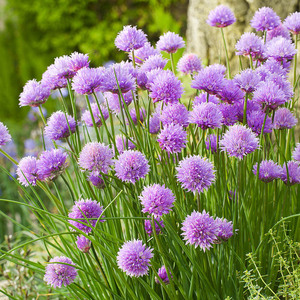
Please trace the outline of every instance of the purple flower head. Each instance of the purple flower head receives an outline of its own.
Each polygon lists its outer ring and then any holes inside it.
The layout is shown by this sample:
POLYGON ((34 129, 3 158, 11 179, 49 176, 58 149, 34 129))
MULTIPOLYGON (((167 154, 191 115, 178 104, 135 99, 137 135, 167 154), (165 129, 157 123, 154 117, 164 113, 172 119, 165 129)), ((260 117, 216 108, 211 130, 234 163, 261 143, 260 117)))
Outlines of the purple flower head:
POLYGON ((215 180, 215 172, 213 164, 205 158, 198 155, 187 157, 180 161, 179 165, 176 169, 178 173, 177 174, 177 180, 181 183, 183 187, 189 191, 202 193, 204 189, 208 189, 215 180))
POLYGON ((134 183, 141 178, 143 178, 148 174, 149 170, 149 165, 147 160, 143 154, 141 152, 132 150, 126 150, 119 156, 118 160, 115 161, 115 168, 116 176, 123 181, 128 182, 134 183))
POLYGON ((153 84, 153 83, 159 74, 163 74, 168 71, 164 70, 161 69, 157 68, 155 68, 157 69, 154 69, 150 71, 146 72, 146 76, 147 78, 145 84, 145 89, 146 89, 150 90, 151 88, 151 84, 153 84))
POLYGON ((95 170, 91 172, 88 177, 88 181, 90 181, 92 185, 99 189, 104 189, 105 187, 105 183, 102 177, 102 176, 99 171, 95 170))
POLYGON ((55 58, 54 63, 55 72, 58 77, 65 78, 73 78, 76 73, 73 68, 71 57, 67 56, 68 55, 63 55, 63 56, 55 58))
POLYGON ((103 83, 103 91, 106 92, 110 92, 116 94, 120 93, 119 92, 119 87, 122 93, 124 93, 135 90, 135 79, 132 74, 132 71, 127 64, 117 63, 112 65, 106 70, 106 77, 104 82, 103 83), (117 82, 116 80, 117 77, 117 82))
POLYGON ((187 127, 189 124, 189 113, 184 104, 176 103, 174 104, 170 104, 164 107, 161 113, 160 120, 164 126, 166 125, 170 125, 171 123, 175 124, 179 124, 180 126, 187 127))
POLYGON ((48 119, 47 124, 44 131, 46 137, 52 140, 58 140, 60 139, 69 137, 71 134, 75 132, 76 128, 76 124, 75 120, 72 116, 68 115, 61 111, 57 111, 52 114, 48 119))
POLYGON ((271 81, 265 81, 267 82, 262 82, 259 87, 253 94, 253 98, 252 100, 256 103, 262 106, 263 109, 267 109, 274 110, 279 106, 285 103, 287 99, 285 94, 283 91, 278 85, 271 81))
POLYGON ((285 77, 275 73, 267 75, 266 80, 274 83, 284 92, 286 99, 286 101, 289 101, 293 96, 294 92, 291 84, 285 77))
POLYGON ((120 108, 120 101, 122 106, 124 109, 124 103, 125 101, 125 103, 128 107, 131 103, 133 99, 132 92, 130 91, 121 95, 123 96, 120 98, 119 100, 119 96, 116 94, 115 94, 108 92, 104 93, 104 96, 107 100, 109 108, 116 114, 120 113, 121 109, 120 108), (123 103, 123 100, 124 98, 124 101, 123 103))
MULTIPOLYGON (((242 101, 234 104, 235 108, 236 106, 238 120, 241 122, 243 122, 244 108, 244 101, 242 101)), ((254 111, 261 111, 260 105, 248 99, 247 104, 247 109, 246 111, 247 115, 254 111)))
POLYGON ((205 142, 206 146, 206 149, 211 151, 212 153, 216 153, 217 151, 218 146, 217 145, 217 136, 215 134, 211 134, 209 135, 208 135, 205 142))
POLYGON ((171 190, 163 185, 162 186, 158 184, 154 184, 144 188, 144 189, 139 197, 140 200, 143 207, 142 212, 152 214, 156 217, 160 217, 164 214, 168 214, 173 206, 173 202, 175 201, 175 198, 171 190))
POLYGON ((236 124, 228 128, 230 129, 225 133, 220 141, 220 145, 222 150, 227 152, 229 156, 233 156, 239 159, 243 159, 243 157, 259 148, 259 140, 250 128, 246 128, 245 126, 236 124))
POLYGON ((200 93, 199 95, 195 97, 193 103, 193 107, 197 106, 199 104, 209 102, 216 104, 219 104, 220 102, 218 98, 214 95, 212 95, 205 93, 200 93), (207 98, 208 95, 208 100, 207 98))
POLYGON ((223 81, 223 85, 221 90, 218 94, 217 96, 223 101, 229 104, 234 104, 232 103, 238 102, 244 99, 245 93, 237 86, 233 80, 229 80, 225 79, 223 81))
POLYGON ((253 59, 259 59, 262 57, 264 49, 263 39, 259 37, 253 33, 245 32, 241 37, 239 41, 237 42, 235 47, 237 51, 236 54, 237 55, 250 56, 250 54, 253 59))
POLYGON ((258 70, 260 70, 263 68, 270 72, 268 73, 267 71, 264 79, 269 77, 272 75, 270 74, 275 74, 284 78, 288 77, 287 76, 288 70, 284 69, 280 62, 273 58, 268 58, 266 61, 258 70))
POLYGON ((284 22, 284 26, 295 35, 299 34, 300 32, 300 12, 294 12, 287 17, 284 22))
POLYGON ((25 106, 37 107, 46 102, 46 101, 50 95, 51 91, 48 85, 47 85, 43 82, 38 82, 34 79, 28 81, 23 88, 23 92, 20 94, 19 99, 19 105, 20 107, 25 106))
POLYGON ((149 122, 149 132, 152 134, 157 134, 159 132, 160 128, 160 114, 156 112, 150 117, 149 122))
POLYGON ((274 38, 266 44, 265 51, 265 55, 268 57, 272 57, 278 61, 291 60, 292 60, 294 56, 297 52, 297 49, 295 49, 295 45, 291 42, 292 41, 281 36, 279 36, 274 38))
POLYGON ((213 219, 204 209, 202 213, 194 211, 191 215, 187 216, 182 224, 182 228, 184 239, 187 244, 195 245, 195 249, 199 246, 205 252, 207 248, 208 250, 218 241, 217 237, 219 229, 214 219, 213 219))
MULTIPOLYGON (((132 108, 129 113, 130 113, 131 118, 134 124, 137 125, 138 123, 138 119, 137 112, 135 108, 132 108)), ((144 119, 146 119, 146 110, 144 108, 140 108, 139 113, 139 123, 143 123, 144 119)))
POLYGON ((177 64, 177 70, 185 74, 191 74, 198 73, 202 68, 201 61, 197 55, 195 54, 185 54, 184 56, 180 58, 177 64))
POLYGON ((162 71, 158 73, 156 77, 150 85, 150 89, 151 91, 150 96, 153 100, 153 102, 163 101, 165 103, 171 103, 178 102, 178 99, 180 99, 184 91, 182 85, 181 81, 169 70, 165 70, 167 71, 162 71))
POLYGON ((1 122, 0 123, 0 147, 5 145, 7 142, 11 141, 11 135, 10 135, 7 127, 1 122))
POLYGON ((73 79, 72 86, 72 87, 77 94, 81 94, 82 95, 86 94, 90 94, 101 91, 102 89, 103 82, 105 81, 106 75, 105 77, 106 69, 104 68, 92 68, 84 67, 77 72, 73 79))
POLYGON ((77 72, 79 70, 85 67, 89 67, 89 58, 87 54, 77 53, 79 52, 73 52, 70 56, 71 63, 73 71, 77 72))
POLYGON ((219 5, 213 10, 211 10, 206 21, 210 26, 221 28, 226 27, 232 24, 236 21, 236 19, 233 12, 232 12, 230 8, 224 5, 219 5))
POLYGON ((66 168, 67 168, 68 164, 66 160, 67 158, 67 154, 60 149, 53 149, 51 150, 47 150, 42 153, 39 158, 37 162, 37 167, 40 181, 41 180, 47 180, 52 181, 56 179, 59 175, 63 173, 66 168))
POLYGON ((124 26, 122 31, 119 32, 115 40, 115 44, 118 49, 127 52, 138 49, 144 46, 147 41, 147 39, 146 35, 141 29, 137 29, 136 26, 131 27, 133 26, 127 25, 129 26, 124 26))
POLYGON ((106 174, 108 171, 113 162, 112 160, 113 156, 114 156, 112 151, 109 147, 104 144, 96 142, 90 142, 85 145, 79 155, 78 163, 81 168, 86 170, 93 171, 99 171, 106 174))
POLYGON ((287 165, 285 163, 282 168, 281 179, 285 184, 291 186, 295 184, 299 184, 300 182, 300 167, 298 163, 299 162, 289 161, 288 160, 287 165))
MULTIPOLYGON (((169 284, 169 279, 165 266, 163 265, 162 267, 158 269, 158 275, 165 284, 169 284)), ((161 282, 155 277, 155 282, 158 284, 161 282)), ((172 279, 173 278, 170 272, 169 270, 169 275, 172 279)))
POLYGON ((218 230, 217 237, 222 241, 226 241, 231 237, 233 236, 233 225, 231 221, 230 222, 225 219, 216 217, 218 218, 215 219, 215 223, 217 226, 218 230))
POLYGON ((91 247, 91 241, 87 238, 84 236, 78 236, 77 239, 76 244, 79 250, 83 252, 84 253, 88 253, 91 247))
POLYGON ((271 30, 267 31, 266 38, 266 42, 268 42, 274 38, 280 36, 281 36, 287 39, 291 39, 289 30, 283 25, 281 24, 275 28, 271 30))
POLYGON ((247 93, 251 93, 255 91, 259 84, 261 80, 260 76, 259 76, 258 72, 255 71, 251 69, 246 69, 241 72, 241 73, 236 75, 234 78, 234 83, 242 90, 247 93))
POLYGON ((142 68, 137 68, 137 74, 136 79, 137 85, 140 89, 145 90, 147 89, 147 84, 148 80, 147 75, 148 72, 144 72, 142 68))
POLYGON ((195 106, 194 105, 193 111, 190 112, 190 123, 192 123, 196 124, 202 129, 212 128, 212 129, 221 127, 223 118, 222 114, 218 105, 217 105, 213 103, 210 102, 206 103, 202 103, 195 106))
POLYGON ((165 51, 168 53, 175 53, 178 49, 183 48, 185 47, 185 43, 182 37, 181 37, 177 34, 172 32, 168 32, 161 36, 160 36, 159 40, 156 45, 157 49, 161 51, 165 51))
POLYGON ((281 23, 280 17, 276 14, 272 8, 267 7, 263 7, 256 11, 255 13, 251 21, 250 20, 250 24, 256 31, 260 31, 271 30, 279 26, 281 23))
MULTIPOLYGON (((264 160, 263 162, 262 160, 259 166, 259 179, 262 181, 267 183, 272 181, 275 179, 280 178, 280 177, 282 173, 282 169, 278 164, 271 160, 264 160)), ((257 171, 258 163, 256 163, 253 167, 253 172, 255 176, 257 175, 257 171)))
POLYGON ((223 85, 224 75, 226 68, 221 65, 216 64, 208 66, 201 70, 199 72, 195 77, 191 84, 191 87, 199 90, 203 90, 210 94, 214 95, 218 93, 222 90, 223 85))
POLYGON ((41 83, 48 87, 49 89, 54 90, 62 88, 65 88, 67 85, 67 79, 64 77, 59 76, 55 67, 53 63, 52 65, 50 65, 44 73, 43 72, 41 83))
POLYGON ((128 275, 131 277, 139 277, 148 274, 148 269, 150 265, 150 260, 153 256, 152 251, 154 250, 149 247, 146 248, 146 245, 143 245, 142 240, 135 240, 131 241, 125 242, 118 252, 117 261, 118 267, 128 275))
MULTIPOLYGON (((135 62, 140 64, 148 58, 153 55, 155 55, 160 54, 159 50, 155 49, 149 42, 146 42, 143 47, 140 48, 135 51, 134 52, 135 62)), ((132 61, 132 54, 130 51, 129 56, 129 57, 132 61)))
POLYGON ((297 143, 295 148, 292 154, 292 158, 297 161, 300 162, 300 143, 297 143))
POLYGON ((290 129, 296 125, 298 121, 296 117, 293 114, 288 108, 282 107, 275 111, 274 122, 274 128, 277 129, 290 129))
POLYGON ((18 168, 16 172, 18 176, 18 180, 22 185, 27 186, 30 184, 34 186, 36 185, 36 181, 39 179, 37 165, 37 161, 35 157, 28 156, 21 159, 18 165, 18 168))
POLYGON ((103 207, 95 200, 88 199, 84 200, 85 199, 79 199, 81 200, 75 202, 74 206, 72 208, 71 212, 69 212, 68 217, 71 219, 77 219, 75 220, 69 220, 69 223, 78 229, 86 233, 87 234, 91 232, 92 228, 90 227, 95 227, 99 218, 100 218, 101 215, 101 219, 98 221, 100 222, 104 222, 102 212, 103 214, 103 207))
POLYGON ((54 288, 60 288, 63 286, 67 286, 71 284, 75 279, 77 276, 77 271, 75 267, 75 263, 69 258, 62 256, 58 257, 55 257, 50 260, 46 267, 46 273, 45 271, 44 281, 46 281, 46 283, 50 285, 54 288))
MULTIPOLYGON (((248 114, 247 115, 247 123, 248 127, 252 129, 252 131, 259 135, 261 134, 262 129, 265 117, 265 113, 261 111, 253 111, 248 114)), ((268 116, 267 116, 263 133, 265 134, 267 133, 271 133, 273 128, 272 121, 272 119, 268 116)))
MULTIPOLYGON (((155 228, 155 231, 157 235, 161 232, 161 226, 162 228, 164 227, 163 220, 162 220, 158 217, 156 217, 155 220, 154 224, 155 228)), ((150 236, 151 236, 153 232, 152 225, 152 221, 148 219, 144 221, 144 224, 145 230, 149 237, 150 236)))
POLYGON ((231 126, 235 124, 238 120, 238 115, 236 106, 225 103, 221 103, 219 106, 219 108, 222 114, 223 119, 222 120, 222 124, 226 125, 227 126, 231 126))
POLYGON ((124 136, 120 135, 117 135, 115 139, 117 149, 119 153, 120 154, 124 152, 124 150, 134 150, 132 149, 136 148, 135 144, 133 143, 128 139, 124 136))
MULTIPOLYGON (((92 103, 91 106, 91 108, 95 123, 96 126, 99 127, 102 125, 102 117, 98 106, 97 103, 92 103)), ((82 119, 88 127, 93 127, 93 122, 91 113, 89 110, 85 110, 82 115, 82 119)), ((109 116, 109 114, 108 110, 104 105, 100 105, 100 108, 104 118, 104 120, 107 120, 109 116)))
POLYGON ((143 72, 147 72, 157 68, 162 69, 166 66, 168 60, 163 58, 161 54, 157 54, 159 55, 153 55, 146 59, 143 64, 142 63, 141 69, 143 72))

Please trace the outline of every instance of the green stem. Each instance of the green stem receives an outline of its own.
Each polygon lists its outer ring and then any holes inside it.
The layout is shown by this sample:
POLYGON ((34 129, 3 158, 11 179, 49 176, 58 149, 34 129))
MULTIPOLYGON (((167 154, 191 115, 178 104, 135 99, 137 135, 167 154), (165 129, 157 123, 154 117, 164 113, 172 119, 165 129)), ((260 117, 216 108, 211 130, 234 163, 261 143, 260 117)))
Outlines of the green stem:
POLYGON ((243 120, 243 124, 244 126, 247 122, 247 105, 248 97, 248 93, 246 93, 245 98, 244 105, 243 120))
POLYGON ((171 63, 172 71, 175 75, 175 69, 174 62, 173 53, 170 53, 170 57, 171 63))
MULTIPOLYGON (((297 71, 296 73, 297 67, 297 54, 296 52, 294 59, 294 71, 293 86, 295 92, 297 77, 297 71)), ((295 35, 295 49, 297 50, 298 39, 298 35, 299 34, 295 35)))
POLYGON ((41 118, 44 124, 45 126, 46 124, 46 120, 43 114, 41 105, 39 106, 38 106, 41 118))
POLYGON ((228 79, 232 78, 231 77, 231 74, 229 62, 229 58, 227 48, 226 42, 224 34, 223 28, 219 28, 221 29, 222 37, 224 45, 226 58, 226 62, 228 73, 228 79))

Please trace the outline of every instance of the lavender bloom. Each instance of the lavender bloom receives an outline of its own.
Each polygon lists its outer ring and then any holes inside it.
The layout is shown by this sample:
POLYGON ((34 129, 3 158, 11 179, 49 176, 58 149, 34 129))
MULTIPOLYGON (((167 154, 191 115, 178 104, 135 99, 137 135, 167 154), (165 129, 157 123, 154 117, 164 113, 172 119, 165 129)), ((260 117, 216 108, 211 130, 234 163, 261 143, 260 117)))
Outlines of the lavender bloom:
POLYGON ((280 75, 275 73, 267 75, 266 81, 269 81, 274 83, 283 91, 285 95, 286 101, 289 101, 292 97, 294 93, 293 94, 293 89, 290 82, 280 75))
POLYGON ((36 181, 39 179, 37 167, 37 161, 35 157, 28 156, 21 159, 18 165, 17 173, 18 177, 18 180, 22 185, 27 186, 30 184, 34 186, 36 185, 36 181))
POLYGON ((263 7, 256 11, 255 13, 251 21, 250 20, 250 24, 256 31, 260 31, 271 30, 279 26, 281 23, 279 16, 274 12, 272 8, 267 7, 263 7))
POLYGON ((230 8, 224 5, 219 5, 213 10, 211 10, 206 21, 210 26, 221 28, 226 27, 232 24, 236 21, 236 19, 233 13, 230 9, 230 8))
MULTIPOLYGON (((235 106, 237 113, 238 120, 241 122, 243 122, 244 108, 244 101, 242 101, 234 104, 233 106, 235 106)), ((251 100, 248 99, 247 103, 247 107, 246 111, 247 115, 254 111, 261 111, 260 105, 256 103, 251 100)))
POLYGON ((194 107, 199 104, 209 102, 216 104, 219 104, 220 102, 218 98, 214 95, 211 95, 206 93, 202 93, 200 94, 194 98, 193 104, 193 108, 194 107))
POLYGON ((215 134, 211 134, 207 136, 205 143, 206 145, 206 149, 211 151, 212 153, 216 153, 218 148, 217 141, 217 136, 215 134))
POLYGON ((102 212, 103 214, 103 207, 95 200, 88 199, 84 200, 85 199, 79 199, 81 200, 75 202, 74 206, 72 208, 71 212, 69 212, 68 217, 71 219, 77 219, 75 220, 69 220, 69 223, 78 229, 86 233, 87 234, 91 232, 92 228, 90 227, 95 227, 97 223, 97 221, 100 222, 104 222, 102 212), (101 215, 101 219, 99 219, 100 217, 101 215))
POLYGON ((231 221, 230 222, 225 219, 226 218, 222 219, 217 217, 215 220, 215 224, 217 225, 218 231, 217 237, 222 241, 226 241, 231 237, 233 236, 233 225, 231 221))
POLYGON ((63 173, 66 168, 67 168, 68 164, 66 160, 67 158, 67 154, 62 151, 64 150, 58 149, 54 149, 52 150, 44 151, 41 155, 37 162, 37 167, 40 181, 41 180, 48 180, 52 181, 56 179, 59 175, 63 173))
POLYGON ((173 206, 173 202, 175 201, 175 198, 171 190, 163 185, 162 186, 158 184, 154 184, 144 188, 144 189, 139 197, 140 200, 143 207, 143 208, 142 212, 152 214, 156 217, 160 217, 164 214, 168 214, 173 206))
POLYGON ((47 124, 44 131, 46 136, 50 139, 53 140, 58 140, 60 139, 69 137, 71 134, 75 132, 76 128, 76 124, 75 120, 72 116, 68 115, 61 111, 57 111, 52 114, 47 120, 47 124))
POLYGON ((63 78, 73 78, 76 73, 73 68, 73 63, 72 65, 71 57, 67 56, 68 55, 63 55, 63 56, 55 58, 54 62, 53 66, 54 64, 55 71, 57 76, 63 78))
POLYGON ((119 153, 120 154, 124 152, 124 150, 134 150, 132 149, 136 148, 135 144, 133 143, 128 139, 124 136, 120 135, 117 135, 115 139, 117 149, 119 153))
MULTIPOLYGON (((169 279, 165 266, 163 265, 162 267, 158 269, 158 275, 165 284, 169 284, 169 279)), ((155 277, 155 282, 158 284, 161 282, 155 277)), ((173 278, 170 272, 169 273, 170 277, 173 278)))
POLYGON ((201 61, 196 54, 187 54, 182 57, 179 60, 177 64, 177 70, 185 74, 191 74, 198 73, 202 68, 201 61))
POLYGON ((43 72, 41 83, 48 87, 49 89, 54 90, 62 88, 65 88, 67 85, 67 79, 63 77, 60 77, 57 73, 57 71, 54 65, 52 65, 54 64, 50 65, 44 73, 43 72))
POLYGON ((290 34, 288 30, 284 25, 281 24, 275 28, 271 30, 267 31, 266 38, 266 42, 268 42, 274 38, 280 36, 281 36, 287 39, 291 39, 290 34))
POLYGON ((178 99, 180 99, 184 91, 183 90, 182 84, 180 80, 169 70, 165 70, 167 71, 162 71, 158 73, 156 77, 153 81, 153 83, 150 83, 150 89, 151 91, 150 96, 153 100, 153 102, 162 101, 164 101, 164 103, 171 103, 178 102, 178 99))
POLYGON ((251 130, 242 125, 236 124, 228 128, 230 129, 225 133, 220 141, 220 145, 222 150, 227 152, 229 156, 233 156, 239 159, 243 159, 243 157, 259 148, 259 141, 255 134, 251 130))
POLYGON ((175 124, 179 124, 180 126, 187 127, 189 124, 189 113, 184 104, 176 103, 174 104, 170 104, 164 107, 161 113, 160 120, 161 121, 163 125, 170 125, 171 123, 175 124))
POLYGON ((63 256, 59 256, 61 257, 55 257, 50 260, 50 264, 47 264, 45 273, 44 280, 45 281, 54 288, 61 288, 63 285, 66 286, 70 285, 75 279, 77 275, 77 271, 75 267, 74 268, 75 265, 71 259, 63 256))
POLYGON ((200 128, 204 129, 211 128, 220 128, 222 124, 223 117, 219 107, 216 104, 208 102, 209 103, 204 103, 197 105, 192 109, 194 110, 190 112, 190 123, 192 123, 197 124, 200 128))
POLYGON ((187 244, 195 245, 195 249, 199 246, 205 252, 206 250, 211 248, 213 244, 217 242, 217 237, 219 230, 217 225, 214 219, 213 219, 204 209, 202 213, 194 211, 191 215, 187 216, 182 224, 182 228, 184 239, 187 244))
POLYGON ((133 27, 129 25, 128 26, 124 26, 122 31, 119 32, 115 40, 115 44, 118 49, 127 52, 138 49, 144 46, 147 41, 147 39, 146 35, 141 29, 137 29, 136 26, 133 27))
POLYGON ((122 93, 124 93, 135 90, 135 79, 132 74, 132 70, 130 70, 127 64, 117 63, 119 64, 114 64, 109 67, 106 71, 106 77, 104 82, 103 83, 103 91, 112 93, 117 94, 119 93, 119 87, 122 93), (117 82, 116 80, 117 77, 117 82))
MULTIPOLYGON (((261 134, 262 129, 265 117, 265 113, 264 113, 260 111, 253 111, 248 114, 247 115, 247 121, 248 127, 252 129, 252 131, 259 135, 261 134)), ((263 133, 265 134, 267 133, 271 133, 273 128, 271 117, 267 116, 263 133)))
POLYGON ((143 178, 148 174, 149 170, 149 165, 147 160, 143 154, 141 152, 132 150, 126 150, 119 156, 118 160, 115 161, 115 168, 116 176, 123 181, 128 182, 134 183, 141 178, 143 178))
POLYGON ((300 162, 300 143, 297 143, 295 148, 292 154, 292 158, 297 161, 300 162))
POLYGON ((179 165, 176 169, 178 173, 177 174, 177 180, 181 183, 183 187, 189 191, 202 193, 204 189, 208 189, 215 180, 215 171, 212 163, 205 158, 198 155, 187 157, 180 161, 179 165))
POLYGON ((34 78, 33 80, 29 80, 23 88, 23 92, 20 94, 19 101, 19 105, 20 107, 29 105, 27 106, 37 107, 46 102, 46 101, 50 95, 51 91, 49 87, 43 82, 37 82, 34 78))
POLYGON ((282 76, 282 79, 286 78, 287 76, 288 71, 282 67, 281 62, 271 57, 272 58, 268 58, 266 61, 258 70, 260 70, 263 68, 264 68, 271 73, 266 72, 266 74, 265 79, 273 75, 270 74, 274 74, 274 73, 279 76, 282 76))
POLYGON ((295 12, 291 14, 285 19, 284 24, 288 30, 292 32, 292 34, 296 35, 300 33, 300 12, 295 12))
POLYGON ((77 94, 82 94, 80 95, 89 94, 87 95, 92 94, 96 92, 102 91, 102 85, 106 78, 106 74, 105 68, 92 68, 84 67, 77 72, 73 79, 72 86, 72 87, 77 94))
MULTIPOLYGON (((164 227, 163 220, 162 220, 158 217, 156 218, 155 219, 154 225, 155 227, 155 231, 157 235, 161 232, 161 226, 162 228, 164 227)), ((153 232, 152 225, 152 221, 150 220, 145 220, 144 224, 145 230, 149 237, 150 236, 151 236, 153 232)))
MULTIPOLYGON (((134 52, 135 62, 140 64, 148 58, 153 55, 157 55, 160 54, 159 50, 155 49, 149 42, 146 42, 143 47, 140 48, 135 51, 134 52)), ((129 57, 132 61, 132 53, 129 53, 129 57)))
MULTIPOLYGON (((91 108, 95 123, 96 126, 99 127, 102 125, 102 119, 100 111, 98 106, 97 103, 92 103, 91 106, 91 108)), ((92 118, 91 113, 89 110, 85 110, 82 115, 82 119, 88 127, 93 127, 93 122, 92 118)), ((100 108, 104 118, 104 120, 107 120, 109 116, 109 114, 108 110, 104 105, 100 105, 100 108)))
POLYGON ((153 55, 146 59, 143 64, 142 63, 141 69, 143 72, 147 72, 158 68, 163 70, 166 65, 168 60, 163 58, 161 54, 157 54, 159 55, 153 55))
POLYGON ((234 125, 238 120, 237 110, 236 106, 225 103, 221 103, 219 106, 219 108, 222 114, 222 124, 229 126, 234 125))
POLYGON ((183 48, 185 47, 185 43, 183 39, 177 34, 172 32, 168 32, 161 36, 160 36, 159 40, 156 45, 157 49, 161 51, 165 51, 168 53, 175 53, 178 49, 183 48))
POLYGON ((237 42, 235 47, 237 51, 236 54, 237 55, 249 56, 250 54, 253 59, 258 59, 262 57, 264 49, 263 39, 259 37, 253 33, 245 32, 241 37, 239 41, 237 42))
POLYGON ((107 173, 109 169, 112 164, 113 153, 109 146, 104 146, 106 145, 101 143, 95 142, 90 142, 85 145, 79 155, 78 163, 81 168, 86 170, 93 171, 99 171, 103 173, 107 173))
POLYGON ((246 69, 241 72, 241 73, 236 75, 234 78, 234 83, 242 90, 247 93, 251 93, 255 91, 259 84, 261 80, 261 79, 258 73, 255 71, 251 69, 246 69))
POLYGON ((122 95, 121 99, 118 98, 120 97, 116 94, 115 94, 108 92, 104 93, 104 96, 107 100, 109 108, 115 113, 115 114, 120 113, 121 109, 120 108, 120 101, 123 109, 124 107, 124 103, 125 101, 125 103, 128 107, 131 103, 133 99, 132 93, 130 90, 129 92, 122 94, 122 95), (124 99, 124 102, 122 101, 124 99), (122 99, 122 97, 124 98, 122 99))
POLYGON ((0 146, 4 146, 7 142, 11 141, 11 135, 10 135, 7 127, 1 122, 0 123, 0 146))
POLYGON ((76 72, 81 69, 85 67, 89 67, 89 58, 87 54, 77 53, 79 52, 74 52, 70 55, 70 59, 73 71, 76 72))
POLYGON ((292 60, 294 56, 297 52, 297 49, 295 49, 295 45, 289 40, 281 36, 280 36, 273 38, 271 41, 266 44, 265 51, 265 55, 268 57, 272 57, 278 61, 291 60, 292 60))
POLYGON ((88 181, 90 181, 92 185, 99 189, 103 189, 105 188, 105 184, 99 171, 95 170, 91 172, 88 177, 88 181))
MULTIPOLYGON (((138 124, 138 120, 137 113, 135 108, 132 108, 129 113, 130 113, 131 118, 134 124, 136 125, 138 124)), ((143 123, 143 122, 146 117, 146 110, 144 108, 140 108, 139 113, 139 123, 143 123)))
POLYGON ((286 166, 286 164, 282 167, 281 180, 287 185, 291 186, 295 184, 299 184, 300 182, 300 167, 298 163, 293 161, 289 161, 288 161, 286 166))
MULTIPOLYGON (((275 179, 280 178, 280 177, 282 173, 282 169, 278 164, 271 160, 264 160, 263 162, 262 160, 259 166, 259 176, 258 178, 262 181, 267 183, 272 181, 275 179)), ((253 167, 253 172, 255 176, 257 175, 257 171, 258 163, 256 163, 253 167)))
POLYGON ((215 64, 206 67, 200 71, 199 72, 195 77, 191 84, 191 87, 199 90, 203 90, 212 95, 219 93, 222 90, 225 70, 226 70, 225 67, 217 64, 215 64))
POLYGON ((150 260, 153 256, 152 251, 154 250, 144 245, 141 240, 134 240, 132 241, 125 242, 118 252, 117 261, 118 267, 128 275, 131 277, 139 277, 148 274, 148 269, 150 265, 150 260))
POLYGON ((150 117, 149 122, 149 132, 152 134, 157 134, 159 132, 160 128, 160 117, 159 113, 156 112, 150 117))
POLYGON ((274 128, 277 129, 290 129, 296 125, 298 121, 296 117, 293 114, 288 108, 282 107, 275 111, 274 122, 274 128))
POLYGON ((223 81, 223 86, 221 90, 218 94, 217 96, 223 101, 229 104, 233 104, 234 102, 238 102, 244 99, 244 92, 240 90, 238 86, 235 84, 233 80, 229 80, 225 79, 223 81))
POLYGON ((285 103, 286 101, 286 96, 285 94, 279 86, 273 82, 269 81, 265 81, 267 82, 262 82, 258 89, 253 93, 253 99, 252 99, 255 103, 260 104, 263 108, 267 109, 274 110, 279 106, 285 103))
POLYGON ((88 253, 90 248, 91 248, 91 241, 89 239, 84 236, 78 236, 77 239, 76 244, 79 250, 83 252, 84 253, 88 253))
POLYGON ((150 90, 151 88, 151 84, 153 84, 153 83, 159 74, 163 74, 168 71, 166 70, 164 70, 157 68, 155 69, 154 69, 150 71, 146 72, 146 75, 147 79, 145 83, 145 89, 146 89, 150 90))

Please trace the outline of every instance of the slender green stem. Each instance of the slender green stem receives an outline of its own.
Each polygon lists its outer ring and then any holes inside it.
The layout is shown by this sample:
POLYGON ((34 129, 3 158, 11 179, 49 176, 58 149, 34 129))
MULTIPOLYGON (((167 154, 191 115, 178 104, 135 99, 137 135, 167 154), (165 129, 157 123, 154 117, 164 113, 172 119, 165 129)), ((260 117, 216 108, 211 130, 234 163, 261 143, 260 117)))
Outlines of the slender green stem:
POLYGON ((247 105, 248 97, 248 93, 246 93, 245 96, 244 104, 243 119, 243 124, 245 125, 247 122, 247 105))
POLYGON ((172 72, 175 74, 175 67, 174 62, 173 53, 170 53, 170 57, 171 63, 172 72))
POLYGON ((224 33, 223 28, 220 28, 221 30, 222 37, 224 45, 225 52, 226 58, 226 62, 228 73, 228 79, 232 78, 231 77, 231 73, 230 69, 229 58, 227 48, 225 37, 224 33))
POLYGON ((42 111, 42 106, 40 105, 38 106, 41 118, 44 124, 45 126, 46 124, 47 123, 42 111))
MULTIPOLYGON (((296 53, 294 57, 294 69, 293 80, 293 84, 294 92, 296 88, 297 74, 297 57, 298 53, 296 53)), ((295 35, 295 48, 297 51, 298 46, 297 48, 298 40, 298 35, 299 34, 295 35)))

